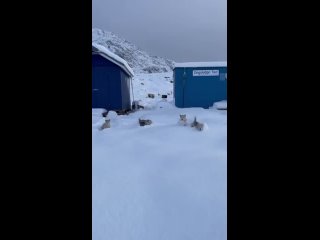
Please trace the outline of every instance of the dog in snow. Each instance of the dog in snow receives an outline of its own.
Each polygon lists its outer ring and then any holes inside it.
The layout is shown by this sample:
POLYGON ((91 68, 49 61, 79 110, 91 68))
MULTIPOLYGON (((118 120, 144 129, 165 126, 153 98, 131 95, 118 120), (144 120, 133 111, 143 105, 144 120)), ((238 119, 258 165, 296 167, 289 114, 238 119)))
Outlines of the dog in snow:
POLYGON ((187 126, 187 121, 186 114, 182 114, 182 116, 180 113, 180 118, 178 122, 179 125, 187 126))
POLYGON ((148 119, 143 120, 145 119, 140 119, 139 117, 139 124, 140 126, 151 125, 152 123, 152 121, 148 119))
POLYGON ((201 123, 196 120, 196 116, 193 122, 192 121, 191 127, 195 127, 197 130, 202 131, 204 128, 204 123, 201 123))

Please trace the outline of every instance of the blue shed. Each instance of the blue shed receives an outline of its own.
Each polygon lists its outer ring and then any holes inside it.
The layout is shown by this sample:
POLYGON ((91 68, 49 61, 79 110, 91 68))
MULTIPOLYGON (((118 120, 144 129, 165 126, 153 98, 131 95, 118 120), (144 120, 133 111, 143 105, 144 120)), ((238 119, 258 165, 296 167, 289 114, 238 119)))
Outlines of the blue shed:
POLYGON ((227 100, 227 62, 197 62, 193 63, 189 62, 190 63, 176 63, 173 71, 174 85, 174 93, 175 105, 180 108, 193 107, 198 107, 209 108, 215 102, 223 100, 227 100))
POLYGON ((105 108, 103 109, 118 111, 131 109, 132 103, 130 91, 132 91, 132 84, 131 79, 134 75, 132 70, 127 63, 127 62, 106 48, 96 43, 92 43, 92 108, 105 108))

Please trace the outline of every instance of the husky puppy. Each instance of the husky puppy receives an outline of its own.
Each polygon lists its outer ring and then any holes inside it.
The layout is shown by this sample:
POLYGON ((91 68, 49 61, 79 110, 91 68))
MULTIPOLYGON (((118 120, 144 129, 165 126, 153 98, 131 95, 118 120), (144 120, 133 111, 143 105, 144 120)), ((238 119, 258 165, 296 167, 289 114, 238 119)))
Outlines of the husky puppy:
POLYGON ((140 126, 151 125, 152 123, 152 121, 150 120, 144 120, 139 118, 139 124, 140 126))
POLYGON ((191 127, 195 127, 198 123, 196 119, 196 117, 195 117, 193 122, 191 123, 191 127))
POLYGON ((110 123, 110 119, 105 119, 105 123, 100 127, 100 130, 102 130, 106 128, 110 128, 111 127, 110 123))
POLYGON ((197 130, 202 131, 204 128, 204 124, 203 123, 199 123, 198 121, 198 123, 195 127, 197 130))
POLYGON ((193 122, 192 121, 191 127, 195 127, 197 130, 202 131, 204 128, 204 124, 197 121, 196 118, 196 116, 193 122))
POLYGON ((187 121, 186 114, 182 114, 182 116, 180 113, 180 118, 178 123, 181 125, 186 126, 187 125, 187 121))

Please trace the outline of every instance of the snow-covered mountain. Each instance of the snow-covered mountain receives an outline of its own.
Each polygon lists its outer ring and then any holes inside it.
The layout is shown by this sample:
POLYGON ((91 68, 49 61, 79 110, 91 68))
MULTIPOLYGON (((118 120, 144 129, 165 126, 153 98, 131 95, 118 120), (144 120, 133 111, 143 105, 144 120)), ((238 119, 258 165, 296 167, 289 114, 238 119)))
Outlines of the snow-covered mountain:
POLYGON ((156 73, 172 71, 174 65, 174 61, 166 59, 156 56, 151 56, 146 52, 140 49, 135 45, 120 37, 111 32, 102 30, 97 28, 92 28, 92 42, 102 45, 108 48, 112 52, 119 56, 128 62, 129 66, 133 69, 135 73, 156 73))

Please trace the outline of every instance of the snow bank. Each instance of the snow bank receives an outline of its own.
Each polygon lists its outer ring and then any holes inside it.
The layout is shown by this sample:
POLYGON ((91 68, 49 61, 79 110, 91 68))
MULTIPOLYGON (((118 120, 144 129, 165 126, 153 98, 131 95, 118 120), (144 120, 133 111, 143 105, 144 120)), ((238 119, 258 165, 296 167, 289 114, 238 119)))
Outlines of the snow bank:
POLYGON ((225 100, 217 102, 216 101, 213 105, 213 108, 218 109, 227 109, 227 101, 225 100))
POLYGON ((190 124, 196 115, 198 121, 205 123, 205 131, 200 132, 189 126, 181 126, 177 124, 181 110, 173 107, 167 109, 141 110, 127 116, 118 116, 117 123, 111 122, 111 128, 100 132, 94 126, 92 130, 93 150, 93 240, 116 239, 149 240, 149 239, 158 240, 162 239, 171 240, 181 239, 226 240, 227 232, 227 141, 226 116, 209 110, 201 109, 184 109, 190 124), (139 127, 138 121, 139 117, 144 117, 153 121, 151 126, 139 127))
MULTIPOLYGON (((173 102, 173 83, 170 81, 173 81, 173 72, 169 72, 165 73, 143 74, 136 74, 132 80, 134 96, 134 100, 140 100, 140 104, 146 108, 151 110, 156 108, 160 108, 160 105, 166 105, 166 102, 173 102), (149 93, 155 94, 155 98, 149 98, 147 97, 149 93), (167 99, 164 100, 160 97, 163 95, 167 95, 167 99)), ((167 105, 167 107, 171 107, 169 106, 167 105)))
POLYGON ((102 108, 94 108, 96 109, 92 109, 92 115, 99 116, 97 115, 101 115, 102 117, 102 112, 103 114, 106 110, 102 108))
POLYGON ((109 111, 107 115, 107 118, 113 120, 117 119, 118 118, 118 114, 114 111, 109 111))
POLYGON ((227 117, 224 111, 213 111, 209 109, 195 108, 175 108, 170 94, 166 102, 157 95, 154 99, 146 98, 146 93, 166 93, 172 89, 171 74, 143 74, 135 77, 134 84, 139 86, 135 91, 135 99, 141 99, 142 104, 148 104, 150 108, 137 111, 131 114, 115 116, 111 121, 111 128, 99 131, 98 126, 104 122, 104 118, 98 114, 99 109, 92 112, 92 216, 92 236, 93 240, 115 239, 120 240, 177 240, 181 239, 222 240, 227 240, 227 117), (206 124, 204 131, 199 132, 190 126, 195 116, 199 122, 206 124), (189 126, 177 125, 180 114, 186 114, 189 126), (151 119, 153 123, 148 126, 140 127, 138 123, 139 118, 151 119))

